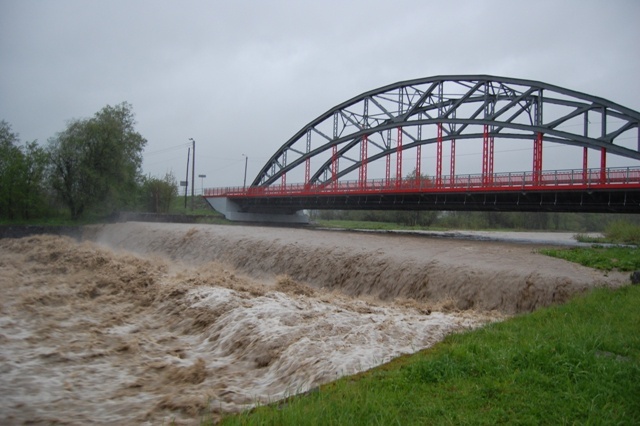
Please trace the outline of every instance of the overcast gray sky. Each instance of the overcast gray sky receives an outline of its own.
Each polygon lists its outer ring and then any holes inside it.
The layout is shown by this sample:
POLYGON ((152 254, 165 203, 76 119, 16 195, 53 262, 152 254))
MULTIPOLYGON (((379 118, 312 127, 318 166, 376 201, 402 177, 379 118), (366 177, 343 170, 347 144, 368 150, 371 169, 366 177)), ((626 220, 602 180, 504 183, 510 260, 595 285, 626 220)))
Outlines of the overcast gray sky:
POLYGON ((489 74, 538 80, 605 98, 640 111, 640 0, 435 1, 387 0, 264 1, 64 0, 0 0, 0 120, 7 120, 24 141, 37 140, 42 143, 64 129, 69 119, 90 117, 104 106, 126 101, 132 104, 138 122, 137 129, 148 141, 142 171, 158 177, 171 170, 179 180, 185 175, 188 138, 196 139, 196 174, 207 174, 204 186, 242 185, 245 155, 249 156, 249 180, 290 136, 324 111, 360 93, 398 81, 446 74, 489 74))

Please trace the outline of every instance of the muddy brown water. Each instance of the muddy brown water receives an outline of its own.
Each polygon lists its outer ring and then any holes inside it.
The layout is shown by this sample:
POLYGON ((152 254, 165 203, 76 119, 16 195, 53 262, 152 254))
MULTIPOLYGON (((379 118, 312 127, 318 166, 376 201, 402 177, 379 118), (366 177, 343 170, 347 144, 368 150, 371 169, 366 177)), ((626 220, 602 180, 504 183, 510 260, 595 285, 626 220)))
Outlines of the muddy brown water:
POLYGON ((400 355, 429 347, 450 333, 565 300, 594 286, 621 286, 627 278, 620 274, 605 274, 538 254, 531 245, 393 235, 376 235, 262 227, 130 223, 87 227, 83 243, 63 236, 39 236, 0 240, 0 419, 2 424, 168 424, 198 424, 202 411, 217 416, 308 390, 339 377, 373 367, 400 355))

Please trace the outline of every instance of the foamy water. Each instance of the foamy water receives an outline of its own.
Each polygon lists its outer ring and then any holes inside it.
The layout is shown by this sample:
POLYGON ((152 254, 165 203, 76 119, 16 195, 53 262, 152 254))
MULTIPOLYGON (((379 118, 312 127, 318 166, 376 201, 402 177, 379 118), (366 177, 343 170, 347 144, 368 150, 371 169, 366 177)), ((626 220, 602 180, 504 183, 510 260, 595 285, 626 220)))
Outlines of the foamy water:
POLYGON ((430 312, 428 305, 410 301, 401 304, 351 298, 345 295, 312 288, 287 276, 250 278, 226 264, 204 261, 196 266, 165 258, 114 252, 90 243, 78 243, 64 237, 42 236, 15 240, 0 240, 0 416, 3 424, 33 423, 100 424, 157 424, 170 421, 198 424, 201 413, 210 412, 214 416, 302 392, 337 378, 376 366, 404 353, 411 353, 431 345, 454 331, 481 325, 500 317, 478 313, 430 312))

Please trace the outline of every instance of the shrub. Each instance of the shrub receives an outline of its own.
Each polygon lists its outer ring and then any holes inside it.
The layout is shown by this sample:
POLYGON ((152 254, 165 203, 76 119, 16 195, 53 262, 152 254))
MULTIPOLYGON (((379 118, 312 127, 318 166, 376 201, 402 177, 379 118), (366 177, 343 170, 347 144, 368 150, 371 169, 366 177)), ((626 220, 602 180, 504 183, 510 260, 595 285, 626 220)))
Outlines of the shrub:
POLYGON ((640 244, 640 226, 632 224, 628 222, 620 220, 609 223, 604 231, 605 239, 620 243, 631 244, 640 244))

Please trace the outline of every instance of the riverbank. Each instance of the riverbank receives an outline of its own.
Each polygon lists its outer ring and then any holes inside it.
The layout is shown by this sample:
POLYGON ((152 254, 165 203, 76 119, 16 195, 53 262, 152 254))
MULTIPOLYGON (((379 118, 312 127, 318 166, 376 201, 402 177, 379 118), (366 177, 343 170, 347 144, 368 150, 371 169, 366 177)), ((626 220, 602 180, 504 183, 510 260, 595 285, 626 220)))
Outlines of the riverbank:
POLYGON ((313 389, 344 376, 359 373, 401 356, 431 347, 452 333, 478 328, 512 315, 558 304, 597 287, 622 287, 628 276, 600 272, 538 254, 539 245, 411 235, 377 234, 252 226, 233 226, 127 222, 83 227, 82 241, 50 235, 0 239, 0 344, 0 411, 10 423, 125 424, 163 423, 196 424, 204 411, 214 418, 313 389))

